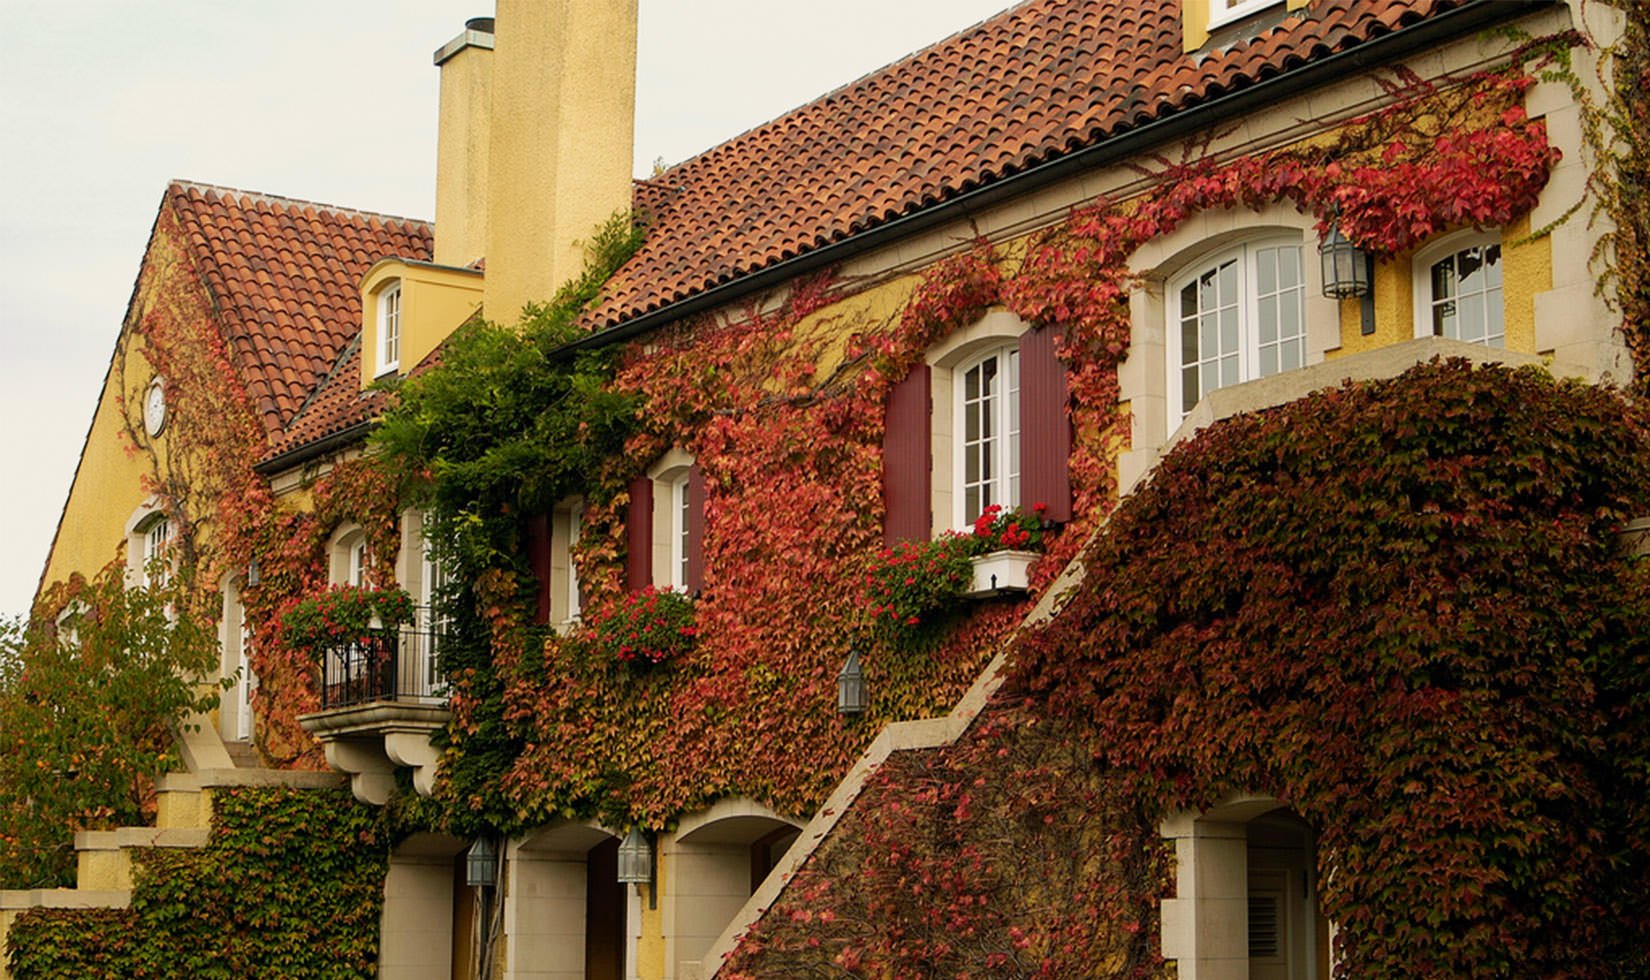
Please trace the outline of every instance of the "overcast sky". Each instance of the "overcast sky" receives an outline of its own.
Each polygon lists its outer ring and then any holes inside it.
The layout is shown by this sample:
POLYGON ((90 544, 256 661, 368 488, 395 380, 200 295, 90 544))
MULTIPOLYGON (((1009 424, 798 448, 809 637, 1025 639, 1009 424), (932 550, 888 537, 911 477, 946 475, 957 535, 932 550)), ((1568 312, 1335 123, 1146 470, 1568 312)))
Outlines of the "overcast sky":
MULTIPOLYGON (((183 178, 413 217, 433 216, 437 73, 430 56, 472 16, 491 14, 492 0, 87 0, 51 4, 0 0, 0 33, 8 42, 0 77, 0 461, 0 616, 27 611, 63 504, 155 212, 168 180, 183 178)), ((1010 5, 1006 0, 640 0, 636 173, 685 158, 1010 5)))

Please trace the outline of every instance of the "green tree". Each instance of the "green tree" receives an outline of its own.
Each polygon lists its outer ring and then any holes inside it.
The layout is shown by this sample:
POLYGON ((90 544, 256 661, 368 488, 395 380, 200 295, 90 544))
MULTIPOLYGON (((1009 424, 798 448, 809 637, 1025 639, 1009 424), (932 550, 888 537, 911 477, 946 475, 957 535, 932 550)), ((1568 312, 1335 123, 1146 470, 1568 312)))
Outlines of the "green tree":
POLYGON ((111 567, 78 593, 61 623, 0 621, 0 888, 39 888, 73 883, 73 832, 142 823, 155 778, 176 761, 174 729, 191 712, 209 710, 217 704, 217 689, 203 682, 217 663, 216 633, 212 625, 181 612, 186 585, 180 580, 161 590, 126 589, 120 569, 111 567))

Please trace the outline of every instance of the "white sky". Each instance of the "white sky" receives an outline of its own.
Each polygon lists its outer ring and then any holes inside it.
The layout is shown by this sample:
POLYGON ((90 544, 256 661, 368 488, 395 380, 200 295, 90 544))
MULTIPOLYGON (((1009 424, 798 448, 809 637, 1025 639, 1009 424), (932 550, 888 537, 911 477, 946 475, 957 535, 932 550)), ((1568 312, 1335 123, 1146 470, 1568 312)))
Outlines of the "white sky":
MULTIPOLYGON (((0 461, 0 616, 26 612, 46 556, 156 209, 168 180, 182 178, 427 219, 433 212, 437 73, 430 56, 472 16, 491 14, 492 0, 80 0, 69 4, 0 0, 0 34, 9 42, 0 66, 0 461)), ((1004 0, 640 0, 636 173, 646 174, 656 158, 675 163, 1008 6, 1004 0)))

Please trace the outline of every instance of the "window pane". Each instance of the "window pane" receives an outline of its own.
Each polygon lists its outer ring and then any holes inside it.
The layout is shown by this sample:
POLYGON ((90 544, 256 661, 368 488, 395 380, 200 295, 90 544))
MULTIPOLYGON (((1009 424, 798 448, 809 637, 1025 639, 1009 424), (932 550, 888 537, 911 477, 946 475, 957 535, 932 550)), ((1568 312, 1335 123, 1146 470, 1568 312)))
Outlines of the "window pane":
POLYGON ((1304 334, 1301 306, 1301 288, 1297 286, 1279 296, 1279 319, 1280 323, 1278 332, 1280 337, 1298 337, 1304 334))
POLYGON ((1456 256, 1457 289, 1459 293, 1464 294, 1483 291, 1484 286, 1482 279, 1482 264, 1481 250, 1477 247, 1462 250, 1456 256))
POLYGON ((1282 370, 1291 370, 1301 367, 1304 362, 1304 340, 1298 336, 1294 339, 1287 341, 1281 346, 1282 356, 1282 370))
POLYGON ((1263 296, 1258 299, 1258 318, 1259 342, 1263 347, 1276 342, 1279 334, 1278 327, 1278 296, 1263 296))
POLYGON ((1492 245, 1484 249, 1483 258, 1486 275, 1486 280, 1488 288, 1498 288, 1502 285, 1501 250, 1500 245, 1492 245))
MULTIPOLYGON (((1464 293, 1460 300, 1459 339, 1476 342, 1484 340, 1486 336, 1485 323, 1484 298, 1481 293, 1464 293)), ((1462 283, 1465 285, 1465 276, 1462 283)))
POLYGON ((1459 338, 1456 317, 1456 310, 1454 301, 1447 300, 1435 304, 1433 311, 1433 335, 1451 338, 1459 338))
POLYGON ((1263 346, 1259 352, 1259 368, 1261 376, 1268 376, 1278 371, 1279 349, 1275 346, 1263 346))
POLYGON ((1219 291, 1221 304, 1235 303, 1237 296, 1237 281, 1238 269, 1236 260, 1231 260, 1222 265, 1219 270, 1219 291))
POLYGON ((1239 372, 1238 358, 1235 353, 1222 358, 1220 365, 1220 386, 1223 387, 1237 384, 1241 379, 1239 372))
POLYGON ((1432 291, 1432 296, 1435 301, 1451 298, 1456 295, 1454 261, 1452 256, 1434 264, 1431 269, 1432 291))
POLYGON ((1237 308, 1229 307, 1222 310, 1220 316, 1220 342, 1219 351, 1223 354, 1235 352, 1238 348, 1238 338, 1239 330, 1237 308))
POLYGON ((1216 270, 1211 270, 1200 277, 1198 281, 1198 301, 1197 308, 1201 313, 1219 307, 1219 298, 1215 287, 1216 275, 1216 270))
POLYGON ((1262 249, 1256 253, 1258 292, 1262 295, 1273 293, 1277 290, 1279 281, 1278 256, 1278 249, 1262 249))
POLYGON ((1303 285, 1300 271, 1301 255, 1301 249, 1297 246, 1283 247, 1276 250, 1278 256, 1280 288, 1286 289, 1303 285))
POLYGON ((1199 381, 1199 369, 1195 365, 1184 368, 1182 372, 1182 401, 1181 410, 1183 414, 1190 411, 1196 404, 1200 396, 1199 381))

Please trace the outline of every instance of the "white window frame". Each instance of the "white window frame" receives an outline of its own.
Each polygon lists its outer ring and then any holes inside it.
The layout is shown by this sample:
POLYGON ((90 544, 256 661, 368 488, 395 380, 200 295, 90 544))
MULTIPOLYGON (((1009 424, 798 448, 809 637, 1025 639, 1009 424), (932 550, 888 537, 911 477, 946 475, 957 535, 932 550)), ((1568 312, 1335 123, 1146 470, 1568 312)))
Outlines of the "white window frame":
MULTIPOLYGON (((1499 304, 1501 334, 1492 334, 1481 340, 1462 340, 1458 337, 1448 338, 1481 345, 1494 349, 1506 349, 1505 264, 1505 248, 1498 228, 1485 231, 1468 229, 1445 236, 1416 251, 1411 263, 1414 328, 1414 336, 1418 338, 1435 336, 1433 329, 1433 311, 1436 301, 1432 294, 1432 269, 1434 265, 1471 248, 1497 247, 1500 252, 1498 260, 1502 282, 1494 291, 1499 304)), ((1478 295, 1488 295, 1488 289, 1478 295)))
POLYGON ((688 587, 687 565, 689 558, 690 510, 691 506, 690 471, 685 470, 671 477, 669 483, 668 533, 670 557, 666 584, 672 589, 681 592, 686 592, 688 587))
POLYGON ((1210 17, 1208 27, 1211 31, 1271 7, 1283 5, 1284 0, 1217 0, 1209 0, 1210 17))
POLYGON ((1011 509, 1020 503, 1021 471, 1020 369, 1018 339, 978 351, 954 367, 952 375, 952 487, 954 528, 968 528, 984 509, 994 503, 1011 509), (984 396, 992 400, 988 407, 993 432, 988 449, 993 476, 979 484, 983 490, 979 508, 969 508, 967 465, 972 444, 967 428, 969 408, 968 375, 994 359, 999 362, 996 377, 996 390, 984 396))
POLYGON ((376 295, 377 330, 376 335, 376 374, 381 375, 399 370, 402 329, 402 289, 400 280, 393 280, 378 291, 376 295))
MULTIPOLYGON (((1168 430, 1171 435, 1189 413, 1183 401, 1182 328, 1181 290, 1211 269, 1236 260, 1238 356, 1237 379, 1230 384, 1240 384, 1308 365, 1312 352, 1308 319, 1310 294, 1304 242, 1296 235, 1271 235, 1250 239, 1203 254, 1184 265, 1181 271, 1167 280, 1164 293, 1165 327, 1165 354, 1168 430), (1297 295, 1299 363, 1285 368, 1281 358, 1276 372, 1260 372, 1259 298, 1257 253, 1262 250, 1293 246, 1298 255, 1298 282, 1291 288, 1297 295)), ((1218 385, 1210 391, 1232 385, 1218 385)))
POLYGON ((646 477, 652 481, 653 493, 651 524, 651 582, 656 589, 687 590, 686 562, 689 527, 689 483, 695 462, 693 457, 680 448, 671 448, 647 470, 646 477))
POLYGON ((142 553, 138 569, 140 586, 144 588, 164 588, 171 582, 171 558, 169 554, 174 536, 174 529, 170 519, 165 513, 148 520, 140 529, 142 553))

